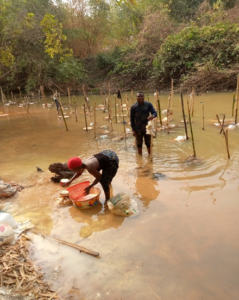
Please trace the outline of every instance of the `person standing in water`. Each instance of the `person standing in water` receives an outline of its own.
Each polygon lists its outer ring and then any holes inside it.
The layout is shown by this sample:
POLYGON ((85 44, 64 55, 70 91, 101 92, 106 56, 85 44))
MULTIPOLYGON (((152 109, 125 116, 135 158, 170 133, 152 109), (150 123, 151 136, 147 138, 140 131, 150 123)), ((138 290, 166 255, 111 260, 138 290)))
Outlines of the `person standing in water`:
POLYGON ((78 157, 73 157, 69 159, 67 164, 69 169, 73 170, 76 174, 72 177, 67 185, 77 178, 86 170, 96 178, 85 190, 86 194, 89 194, 90 189, 98 183, 100 182, 105 193, 106 201, 110 199, 110 185, 117 172, 119 164, 119 159, 116 153, 110 150, 105 150, 101 152, 93 155, 88 158, 82 160, 78 157), (102 173, 99 172, 102 170, 102 173))
POLYGON ((149 154, 151 153, 151 135, 147 134, 146 133, 146 127, 148 122, 156 117, 157 117, 157 113, 154 108, 152 104, 150 102, 144 101, 144 93, 142 92, 137 92, 136 97, 137 95, 137 102, 131 106, 130 115, 130 120, 133 133, 133 134, 136 138, 136 142, 138 151, 138 154, 142 155, 142 152, 143 138, 149 154))

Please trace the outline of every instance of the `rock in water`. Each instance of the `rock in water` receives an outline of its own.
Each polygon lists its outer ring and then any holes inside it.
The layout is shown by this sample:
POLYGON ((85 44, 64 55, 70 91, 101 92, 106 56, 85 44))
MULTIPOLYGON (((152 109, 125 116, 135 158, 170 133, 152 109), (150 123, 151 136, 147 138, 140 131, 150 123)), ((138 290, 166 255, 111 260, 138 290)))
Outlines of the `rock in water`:
POLYGON ((37 170, 37 171, 42 172, 44 171, 40 168, 36 166, 37 170))

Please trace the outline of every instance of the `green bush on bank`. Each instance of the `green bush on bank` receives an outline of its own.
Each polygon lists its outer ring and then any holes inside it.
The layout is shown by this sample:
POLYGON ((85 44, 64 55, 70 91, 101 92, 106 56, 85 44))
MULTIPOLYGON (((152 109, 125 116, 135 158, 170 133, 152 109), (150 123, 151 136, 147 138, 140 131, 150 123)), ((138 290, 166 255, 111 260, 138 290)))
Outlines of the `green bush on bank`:
POLYGON ((218 23, 211 26, 198 27, 194 24, 184 29, 178 33, 168 36, 162 45, 153 62, 154 68, 154 75, 164 81, 174 78, 180 79, 183 76, 196 71, 204 65, 209 63, 220 69, 232 67, 235 64, 239 62, 239 28, 238 24, 226 23, 218 23))
POLYGON ((133 51, 133 49, 129 47, 125 46, 119 47, 117 46, 111 51, 106 52, 97 54, 96 57, 96 61, 97 67, 99 70, 103 70, 108 73, 116 74, 120 74, 129 68, 130 61, 128 63, 125 59, 126 56, 133 51))
POLYGON ((125 46, 121 47, 117 47, 112 51, 101 53, 96 56, 96 62, 98 70, 103 71, 108 75, 112 75, 113 74, 117 75, 126 76, 133 80, 139 80, 144 79, 145 81, 148 77, 149 70, 152 70, 152 61, 148 57, 143 55, 139 56, 135 54, 135 46, 125 46))

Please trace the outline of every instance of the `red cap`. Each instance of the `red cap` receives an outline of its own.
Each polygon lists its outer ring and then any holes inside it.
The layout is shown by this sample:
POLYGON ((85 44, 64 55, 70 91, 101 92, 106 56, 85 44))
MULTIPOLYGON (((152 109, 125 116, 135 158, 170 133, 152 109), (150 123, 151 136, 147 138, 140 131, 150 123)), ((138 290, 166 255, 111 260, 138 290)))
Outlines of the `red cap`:
POLYGON ((82 164, 82 160, 78 157, 74 157, 69 159, 67 165, 68 163, 68 168, 73 170, 74 169, 80 167, 82 164))

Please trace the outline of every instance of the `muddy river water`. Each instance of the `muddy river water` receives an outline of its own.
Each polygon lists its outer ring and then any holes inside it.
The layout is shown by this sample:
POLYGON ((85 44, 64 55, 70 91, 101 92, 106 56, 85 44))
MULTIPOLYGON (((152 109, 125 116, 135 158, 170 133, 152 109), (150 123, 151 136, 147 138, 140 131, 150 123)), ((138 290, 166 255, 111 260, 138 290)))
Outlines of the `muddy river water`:
MULTIPOLYGON (((191 140, 178 142, 173 139, 184 134, 180 96, 174 94, 174 112, 173 119, 170 123, 176 125, 169 132, 161 130, 153 141, 153 162, 149 159, 144 145, 142 159, 136 154, 134 137, 129 134, 127 140, 111 141, 124 133, 123 123, 113 123, 113 132, 108 133, 111 129, 102 110, 96 110, 96 140, 94 136, 94 130, 84 132, 85 122, 82 107, 83 97, 76 98, 79 108, 78 123, 70 112, 67 99, 62 98, 65 113, 70 117, 66 119, 69 131, 66 131, 64 122, 58 118, 55 106, 44 110, 41 103, 31 104, 28 113, 26 107, 0 105, 0 112, 7 116, 0 116, 0 146, 1 170, 0 175, 5 182, 13 180, 26 188, 7 201, 9 211, 19 222, 30 219, 35 226, 31 248, 31 256, 42 269, 46 280, 52 284, 52 289, 59 292, 61 299, 67 299, 70 293, 79 295, 74 299, 145 300, 145 299, 178 300, 204 299, 211 300, 237 300, 239 293, 239 223, 238 219, 239 207, 239 127, 228 130, 230 160, 227 156, 225 140, 220 132, 220 127, 216 126, 216 114, 225 114, 228 126, 232 120, 232 93, 208 94, 195 96, 194 114, 192 122, 196 153, 199 160, 194 162, 184 160, 193 153, 191 140), (120 192, 124 192, 137 202, 140 213, 137 217, 124 217, 112 215, 104 206, 104 192, 100 196, 101 203, 95 207, 85 210, 80 210, 72 206, 64 207, 55 206, 56 198, 62 188, 49 179, 54 175, 48 171, 48 166, 55 162, 65 162, 72 156, 86 157, 106 149, 111 149, 118 154, 120 162, 118 172, 112 183, 114 196, 120 192), (100 258, 95 258, 42 236, 54 237, 77 244, 100 253, 100 258), (203 131, 202 101, 204 105, 205 118, 203 131), (45 172, 38 172, 36 166, 40 167, 45 172), (103 125, 109 126, 104 130, 103 125), (159 177, 154 174, 161 173, 159 177)), ((75 183, 94 179, 88 173, 84 173, 75 183)), ((101 96, 90 96, 90 103, 96 102, 97 106, 102 102, 101 96)), ((161 96, 161 109, 167 109, 167 96, 161 96)), ((94 123, 94 116, 88 116, 88 123, 94 123)), ((150 93, 149 100, 154 104, 156 99, 150 93)), ((96 185, 102 190, 100 184, 96 185)))

